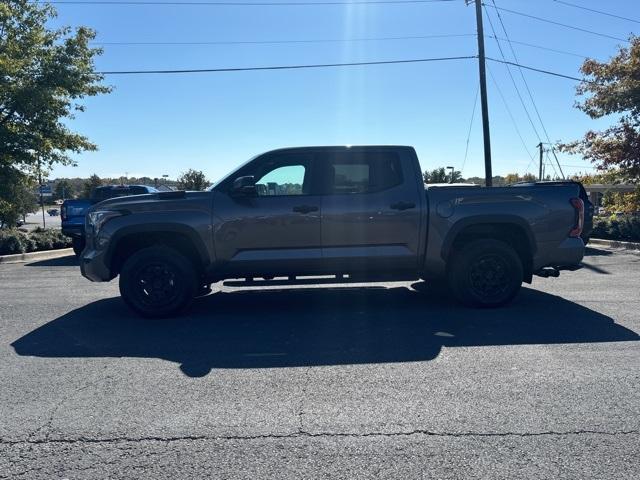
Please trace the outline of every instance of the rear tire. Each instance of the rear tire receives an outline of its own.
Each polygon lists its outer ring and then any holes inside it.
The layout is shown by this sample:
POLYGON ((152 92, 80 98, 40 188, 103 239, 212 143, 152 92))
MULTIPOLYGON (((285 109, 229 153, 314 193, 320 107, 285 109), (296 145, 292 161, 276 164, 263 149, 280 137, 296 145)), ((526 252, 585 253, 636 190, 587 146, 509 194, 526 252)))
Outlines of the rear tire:
POLYGON ((126 260, 120 272, 119 287, 122 298, 129 307, 141 316, 149 318, 161 318, 174 316, 182 312, 190 305, 198 290, 198 277, 195 267, 189 260, 176 250, 162 246, 153 246, 138 251, 126 260))
POLYGON ((72 245, 75 255, 79 257, 84 249, 86 244, 86 241, 84 237, 73 237, 72 240, 72 245))
POLYGON ((452 255, 448 276, 449 286, 456 299, 465 305, 484 308, 493 308, 507 304, 516 296, 520 289, 523 279, 523 267, 521 259, 512 247, 501 241, 490 239, 480 239, 465 245, 452 255))

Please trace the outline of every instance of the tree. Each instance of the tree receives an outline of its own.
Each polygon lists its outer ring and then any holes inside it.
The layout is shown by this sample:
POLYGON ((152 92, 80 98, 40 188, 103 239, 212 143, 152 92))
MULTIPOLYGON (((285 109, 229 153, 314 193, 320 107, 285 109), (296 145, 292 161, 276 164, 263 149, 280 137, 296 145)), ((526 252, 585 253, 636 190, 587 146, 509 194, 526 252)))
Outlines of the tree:
POLYGON ((508 184, 512 184, 520 182, 534 182, 538 179, 532 174, 526 172, 522 177, 517 173, 509 173, 504 178, 504 183, 508 184))
POLYGON ((15 226, 19 218, 23 218, 28 214, 34 212, 37 208, 37 195, 35 194, 36 184, 31 177, 14 168, 0 164, 0 222, 4 228, 7 226, 11 227, 15 226))
POLYGON ((577 94, 585 99, 577 104, 578 108, 594 119, 613 114, 621 115, 616 124, 603 131, 588 131, 581 140, 561 145, 563 151, 580 154, 591 161, 601 170, 616 169, 622 177, 636 182, 640 177, 640 37, 631 36, 630 46, 622 48, 606 63, 587 58, 580 69, 585 77, 577 88, 577 94))
POLYGON ((83 186, 82 197, 85 198, 89 198, 95 188, 103 185, 102 179, 97 175, 93 173, 85 182, 83 186))
POLYGON ((95 150, 96 146, 85 137, 71 131, 65 121, 74 118, 74 113, 84 111, 84 105, 80 102, 83 98, 109 92, 111 88, 100 84, 104 77, 95 72, 93 60, 102 50, 89 47, 89 42, 96 36, 93 31, 82 26, 73 31, 69 28, 52 29, 47 27, 56 15, 55 9, 50 5, 28 0, 3 0, 0 4, 0 164, 12 166, 26 172, 45 169, 55 164, 72 164, 68 153, 95 150))
POLYGON ((55 195, 57 199, 63 199, 73 198, 75 192, 73 184, 69 180, 65 179, 60 179, 62 180, 57 181, 55 188, 55 195))
POLYGON ((457 182, 462 180, 461 171, 453 171, 453 175, 447 172, 444 167, 440 167, 430 171, 424 171, 423 176, 424 183, 431 184, 438 183, 442 183, 457 182))
POLYGON ((177 181, 177 185, 179 189, 184 190, 204 190, 212 184, 207 179, 205 175, 202 171, 195 170, 190 168, 188 171, 183 173, 178 177, 177 181))

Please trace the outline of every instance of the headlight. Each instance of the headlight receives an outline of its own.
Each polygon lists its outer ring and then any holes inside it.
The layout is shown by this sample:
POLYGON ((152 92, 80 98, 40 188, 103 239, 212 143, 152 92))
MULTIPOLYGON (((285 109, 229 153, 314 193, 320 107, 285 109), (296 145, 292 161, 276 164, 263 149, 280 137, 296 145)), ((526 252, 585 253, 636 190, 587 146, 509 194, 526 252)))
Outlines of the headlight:
POLYGON ((95 236, 97 236, 102 226, 108 221, 113 218, 118 217, 123 215, 123 213, 118 211, 102 210, 95 210, 97 211, 90 212, 87 216, 87 221, 88 225, 95 236))

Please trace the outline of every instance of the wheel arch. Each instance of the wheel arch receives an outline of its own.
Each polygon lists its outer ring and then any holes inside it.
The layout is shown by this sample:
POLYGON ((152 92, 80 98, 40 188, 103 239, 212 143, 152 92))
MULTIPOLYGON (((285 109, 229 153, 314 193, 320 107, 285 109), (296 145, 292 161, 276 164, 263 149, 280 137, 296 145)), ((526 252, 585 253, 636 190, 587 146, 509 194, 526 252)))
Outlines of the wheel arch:
POLYGON ((483 239, 493 239, 502 241, 513 247, 522 261, 524 272, 524 281, 530 283, 532 279, 532 269, 533 257, 536 251, 535 239, 528 223, 521 217, 513 215, 487 215, 485 216, 477 216, 461 219, 453 225, 444 241, 441 253, 443 259, 449 266, 451 256, 466 244, 474 240, 483 239))
POLYGON ((106 260, 113 278, 119 273, 125 260, 131 255, 140 249, 157 245, 163 245, 178 251, 191 261, 198 272, 203 272, 209 262, 206 248, 198 233, 192 228, 186 225, 166 223, 153 223, 128 226, 118 230, 111 238, 106 255, 106 260))

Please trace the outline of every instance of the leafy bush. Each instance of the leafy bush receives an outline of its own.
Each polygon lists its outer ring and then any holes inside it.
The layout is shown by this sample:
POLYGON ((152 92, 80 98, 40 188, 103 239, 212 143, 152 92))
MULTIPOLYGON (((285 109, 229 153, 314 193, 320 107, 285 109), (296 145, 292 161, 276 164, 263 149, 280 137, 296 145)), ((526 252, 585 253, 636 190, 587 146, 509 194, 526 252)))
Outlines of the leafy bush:
POLYGON ((66 248, 71 246, 71 239, 63 235, 60 230, 44 230, 39 228, 28 234, 12 229, 0 230, 0 255, 24 253, 27 252, 66 248))
POLYGON ((7 254, 24 253, 26 250, 26 236, 22 233, 14 229, 9 229, 7 230, 0 230, 0 254, 7 254))
POLYGON ((614 216, 608 217, 598 217, 594 218, 594 226, 591 237, 596 238, 625 241, 640 242, 640 216, 627 215, 619 216, 614 216))

